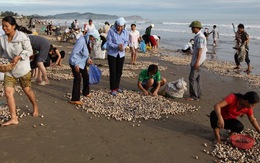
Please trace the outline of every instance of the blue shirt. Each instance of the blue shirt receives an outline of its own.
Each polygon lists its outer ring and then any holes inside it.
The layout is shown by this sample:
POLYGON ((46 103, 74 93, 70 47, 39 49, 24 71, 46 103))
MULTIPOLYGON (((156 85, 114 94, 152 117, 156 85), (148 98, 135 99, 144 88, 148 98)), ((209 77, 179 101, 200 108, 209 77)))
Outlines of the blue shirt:
POLYGON ((87 47, 86 38, 85 40, 84 36, 81 36, 76 42, 70 56, 69 60, 69 64, 73 66, 77 66, 77 65, 81 68, 79 69, 84 69, 86 64, 86 62, 89 57, 89 52, 87 47))
POLYGON ((120 57, 121 58, 125 56, 125 49, 128 44, 129 40, 129 33, 125 28, 119 35, 115 27, 114 27, 110 29, 107 35, 106 41, 107 43, 107 54, 116 58, 119 53, 120 57), (118 46, 120 45, 118 44, 123 44, 123 51, 119 51, 118 46))

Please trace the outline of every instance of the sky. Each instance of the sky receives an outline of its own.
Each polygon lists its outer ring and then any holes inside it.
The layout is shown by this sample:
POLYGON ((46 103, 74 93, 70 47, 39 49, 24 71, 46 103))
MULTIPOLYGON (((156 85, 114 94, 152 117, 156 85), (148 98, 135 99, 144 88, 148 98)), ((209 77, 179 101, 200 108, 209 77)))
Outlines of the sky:
POLYGON ((155 19, 189 18, 197 19, 201 18, 205 19, 206 18, 218 19, 223 18, 259 18, 260 14, 260 0, 91 0, 93 1, 87 0, 0 0, 0 11, 12 11, 24 15, 31 15, 36 14, 45 16, 48 15, 53 15, 57 14, 75 12, 84 13, 89 12, 99 14, 105 14, 121 16, 125 16, 138 15, 148 19, 154 18, 155 19))

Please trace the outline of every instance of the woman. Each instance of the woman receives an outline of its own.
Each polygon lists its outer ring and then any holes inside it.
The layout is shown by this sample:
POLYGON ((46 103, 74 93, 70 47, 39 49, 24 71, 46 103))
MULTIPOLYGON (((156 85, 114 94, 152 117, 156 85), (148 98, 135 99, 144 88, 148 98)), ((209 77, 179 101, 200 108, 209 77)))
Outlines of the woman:
POLYGON ((226 97, 221 101, 217 103, 214 107, 214 111, 211 112, 210 117, 211 127, 213 128, 217 143, 221 143, 220 133, 220 129, 222 129, 222 128, 231 130, 231 133, 240 133, 244 128, 243 124, 237 119, 238 116, 242 116, 245 114, 247 115, 249 120, 258 133, 260 133, 260 128, 258 122, 257 123, 255 116, 254 118, 253 110, 257 103, 259 103, 259 97, 257 93, 252 91, 243 95, 241 94, 231 94, 226 97))
POLYGON ((139 31, 136 30, 136 24, 131 24, 131 30, 129 34, 129 44, 131 51, 131 61, 132 59, 131 63, 135 65, 136 64, 137 54, 138 42, 140 40, 138 40, 140 36, 139 31))
POLYGON ((129 33, 125 28, 126 23, 124 18, 122 17, 117 19, 114 25, 109 31, 107 37, 107 49, 108 59, 110 78, 110 85, 111 95, 116 96, 117 92, 123 92, 119 87, 120 82, 122 73, 125 56, 125 49, 128 44, 129 40, 129 33))
POLYGON ((46 61, 48 57, 48 53, 50 48, 50 44, 48 40, 45 38, 41 36, 34 35, 33 36, 32 31, 28 30, 24 27, 22 27, 22 26, 17 29, 29 35, 30 42, 33 50, 33 59, 31 62, 31 68, 34 70, 33 77, 36 77, 36 79, 39 85, 51 84, 50 83, 47 74, 44 61, 45 62, 46 61), (43 78, 45 80, 42 80, 42 76, 43 78), (38 70, 35 68, 38 67, 38 70))
POLYGON ((52 45, 50 45, 49 54, 49 56, 51 60, 53 66, 57 65, 60 66, 62 65, 62 61, 65 56, 65 51, 60 51, 59 53, 59 50, 55 47, 52 45))
POLYGON ((7 16, 2 19, 3 30, 5 31, 5 35, 0 37, 0 53, 3 58, 9 59, 12 64, 14 64, 14 69, 9 72, 5 73, 4 83, 4 87, 5 95, 7 99, 7 103, 11 116, 10 120, 2 124, 3 126, 14 125, 19 124, 18 119, 16 113, 16 106, 14 96, 15 90, 14 88, 17 81, 18 80, 25 93, 28 97, 33 106, 33 111, 32 115, 37 118, 38 114, 38 106, 36 102, 35 95, 31 88, 31 83, 30 62, 29 58, 33 53, 29 38, 26 34, 17 30, 18 26, 15 19, 11 16, 7 16))
POLYGON ((80 37, 76 42, 73 49, 69 59, 69 63, 74 77, 73 83, 72 96, 70 103, 72 104, 81 105, 82 103, 80 100, 80 93, 81 75, 83 79, 83 88, 82 92, 83 96, 87 97, 91 97, 91 95, 89 93, 89 77, 87 69, 87 64, 92 64, 92 61, 89 56, 89 53, 87 45, 89 39, 93 39, 92 38, 93 35, 90 33, 84 36, 80 37))

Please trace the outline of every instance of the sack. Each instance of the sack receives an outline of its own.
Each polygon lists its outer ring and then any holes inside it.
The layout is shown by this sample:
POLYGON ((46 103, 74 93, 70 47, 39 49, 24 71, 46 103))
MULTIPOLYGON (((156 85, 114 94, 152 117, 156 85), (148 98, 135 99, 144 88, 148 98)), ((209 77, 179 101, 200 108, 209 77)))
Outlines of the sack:
POLYGON ((239 62, 243 62, 245 59, 246 53, 246 49, 244 45, 240 47, 240 50, 238 54, 238 60, 239 62))
POLYGON ((97 84, 100 82, 102 73, 101 72, 101 71, 96 65, 92 64, 89 66, 89 83, 90 85, 97 84))
POLYGON ((91 51, 91 52, 90 56, 95 59, 105 59, 105 57, 104 53, 101 49, 101 41, 98 41, 94 43, 93 48, 91 51))
POLYGON ((167 83, 164 91, 165 92, 165 96, 171 97, 174 98, 183 98, 184 92, 187 91, 187 84, 184 80, 184 78, 181 78, 177 80, 172 82, 167 83))

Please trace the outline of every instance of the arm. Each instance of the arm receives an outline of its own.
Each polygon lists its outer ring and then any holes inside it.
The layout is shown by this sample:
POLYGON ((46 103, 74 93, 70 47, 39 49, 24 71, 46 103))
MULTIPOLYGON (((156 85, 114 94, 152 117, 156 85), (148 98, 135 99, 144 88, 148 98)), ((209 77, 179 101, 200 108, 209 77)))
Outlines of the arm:
POLYGON ((56 49, 55 52, 58 56, 58 58, 55 64, 55 65, 59 65, 57 64, 59 63, 61 59, 61 55, 58 49, 56 49))
POLYGON ((258 133, 260 133, 260 127, 256 119, 253 114, 250 116, 248 116, 248 118, 253 127, 255 128, 258 133))
POLYGON ((140 90, 145 94, 143 95, 149 95, 149 92, 145 89, 143 88, 142 83, 141 81, 138 81, 137 85, 140 90))
POLYGON ((218 127, 220 128, 224 128, 224 120, 221 114, 221 108, 229 104, 224 100, 223 100, 214 105, 214 109, 218 118, 218 127))
POLYGON ((194 67, 195 65, 195 70, 199 70, 200 63, 199 62, 201 58, 202 52, 202 48, 199 48, 198 51, 198 53, 196 61, 194 67))

